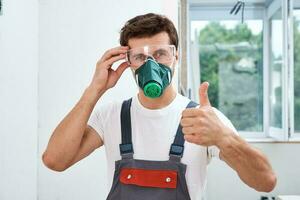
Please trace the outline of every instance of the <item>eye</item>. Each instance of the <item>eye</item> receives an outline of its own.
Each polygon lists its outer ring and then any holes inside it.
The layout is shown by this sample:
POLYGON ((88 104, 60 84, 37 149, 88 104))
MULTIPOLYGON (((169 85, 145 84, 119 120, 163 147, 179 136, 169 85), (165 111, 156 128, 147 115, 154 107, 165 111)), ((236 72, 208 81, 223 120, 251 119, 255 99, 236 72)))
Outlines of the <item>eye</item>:
POLYGON ((142 54, 138 54, 133 56, 133 60, 138 61, 144 61, 146 59, 146 55, 142 54))
POLYGON ((154 58, 157 58, 164 57, 168 56, 168 52, 166 50, 160 49, 162 50, 158 50, 153 54, 154 58))

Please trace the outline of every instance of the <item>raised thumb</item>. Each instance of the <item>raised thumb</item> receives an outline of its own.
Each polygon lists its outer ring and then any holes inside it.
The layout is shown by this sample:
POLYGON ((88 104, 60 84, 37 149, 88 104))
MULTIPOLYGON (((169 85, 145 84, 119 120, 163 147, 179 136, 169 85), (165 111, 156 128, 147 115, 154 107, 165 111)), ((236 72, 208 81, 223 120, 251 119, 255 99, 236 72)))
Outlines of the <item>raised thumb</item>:
POLYGON ((208 96, 208 91, 209 83, 207 82, 202 82, 204 83, 200 84, 199 91, 199 95, 200 105, 203 106, 211 106, 208 96))

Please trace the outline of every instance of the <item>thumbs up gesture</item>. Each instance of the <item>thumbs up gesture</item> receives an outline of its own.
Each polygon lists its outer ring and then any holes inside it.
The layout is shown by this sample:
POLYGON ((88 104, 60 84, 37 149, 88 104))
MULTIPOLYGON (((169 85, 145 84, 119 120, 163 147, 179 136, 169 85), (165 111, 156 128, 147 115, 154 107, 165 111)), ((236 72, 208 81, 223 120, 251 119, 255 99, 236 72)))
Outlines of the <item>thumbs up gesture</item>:
POLYGON ((218 145, 222 140, 231 130, 226 126, 222 123, 214 111, 211 105, 209 100, 207 90, 208 92, 209 82, 205 82, 200 85, 199 91, 200 107, 198 108, 189 108, 185 109, 182 113, 181 126, 182 124, 182 132, 183 130, 185 140, 189 142, 205 146, 210 146, 214 145, 218 146, 218 145))

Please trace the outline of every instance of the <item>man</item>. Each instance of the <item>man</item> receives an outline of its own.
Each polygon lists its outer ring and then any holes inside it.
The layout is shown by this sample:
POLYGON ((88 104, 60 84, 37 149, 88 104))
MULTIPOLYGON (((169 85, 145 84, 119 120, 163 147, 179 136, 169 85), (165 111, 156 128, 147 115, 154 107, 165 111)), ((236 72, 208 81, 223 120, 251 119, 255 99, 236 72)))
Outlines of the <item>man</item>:
POLYGON ((177 93, 171 82, 178 59, 178 38, 176 30, 172 22, 167 17, 150 13, 145 15, 141 15, 129 20, 121 30, 120 39, 121 46, 108 50, 97 63, 94 77, 77 104, 55 129, 51 137, 46 150, 43 155, 43 161, 48 168, 57 171, 63 171, 88 155, 96 149, 105 145, 108 168, 108 176, 112 187, 107 199, 135 199, 201 199, 206 179, 206 167, 212 157, 216 156, 223 160, 236 171, 243 182, 258 191, 270 192, 276 186, 276 178, 266 157, 259 151, 253 148, 237 135, 237 132, 229 120, 219 111, 211 106, 207 94, 209 85, 206 81, 199 86, 200 107, 196 105, 187 98, 177 93), (128 101, 103 104, 92 113, 97 102, 106 91, 115 85, 126 68, 132 70, 139 88, 138 94, 128 101), (115 71, 111 68, 114 63, 121 60, 125 60, 115 71), (162 182, 161 177, 165 177, 162 182))

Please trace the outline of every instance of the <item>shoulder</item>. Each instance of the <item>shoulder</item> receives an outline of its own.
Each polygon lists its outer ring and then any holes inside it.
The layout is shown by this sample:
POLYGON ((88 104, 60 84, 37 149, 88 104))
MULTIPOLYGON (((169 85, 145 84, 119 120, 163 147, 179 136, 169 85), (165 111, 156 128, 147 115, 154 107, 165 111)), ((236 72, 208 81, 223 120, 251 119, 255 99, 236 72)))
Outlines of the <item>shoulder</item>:
POLYGON ((99 102, 97 103, 94 109, 97 114, 102 118, 104 119, 112 115, 116 115, 115 114, 119 115, 120 111, 122 106, 123 100, 109 100, 111 101, 99 102))
MULTIPOLYGON (((177 103, 180 104, 184 105, 185 107, 189 102, 193 101, 187 97, 182 95, 179 93, 177 95, 177 103)), ((199 104, 196 102, 195 102, 195 103, 199 104)))

